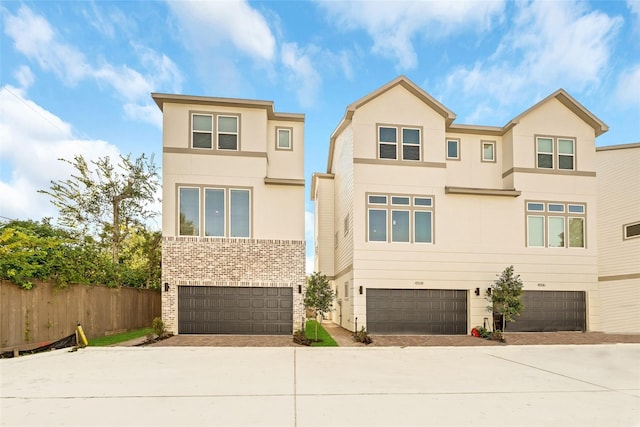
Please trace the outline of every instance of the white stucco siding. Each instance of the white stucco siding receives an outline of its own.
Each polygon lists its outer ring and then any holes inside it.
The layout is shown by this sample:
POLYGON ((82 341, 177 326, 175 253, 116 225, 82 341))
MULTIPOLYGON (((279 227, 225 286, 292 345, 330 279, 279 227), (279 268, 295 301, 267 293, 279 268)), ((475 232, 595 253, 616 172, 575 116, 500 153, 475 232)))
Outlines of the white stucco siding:
MULTIPOLYGON (((446 165, 446 184, 450 186, 499 189, 512 187, 503 187, 502 171, 506 168, 503 165, 503 159, 505 155, 501 137, 482 135, 475 135, 447 133, 446 139, 454 139, 459 140, 459 160, 447 160, 446 165), (494 143, 495 162, 482 161, 482 149, 483 143, 494 143)), ((443 146, 446 141, 442 141, 443 146)))

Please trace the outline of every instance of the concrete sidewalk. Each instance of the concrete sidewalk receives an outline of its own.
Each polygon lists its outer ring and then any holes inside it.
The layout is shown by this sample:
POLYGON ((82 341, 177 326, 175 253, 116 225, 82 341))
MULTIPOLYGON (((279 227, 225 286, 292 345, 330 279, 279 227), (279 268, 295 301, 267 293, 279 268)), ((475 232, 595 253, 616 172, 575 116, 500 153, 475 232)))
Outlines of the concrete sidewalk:
POLYGON ((289 426, 463 425, 512 426, 630 426, 640 424, 640 344, 589 346, 426 347, 326 348, 131 347, 88 348, 72 353, 65 350, 0 361, 0 424, 4 426, 23 425, 200 425, 245 426, 266 425, 289 426))

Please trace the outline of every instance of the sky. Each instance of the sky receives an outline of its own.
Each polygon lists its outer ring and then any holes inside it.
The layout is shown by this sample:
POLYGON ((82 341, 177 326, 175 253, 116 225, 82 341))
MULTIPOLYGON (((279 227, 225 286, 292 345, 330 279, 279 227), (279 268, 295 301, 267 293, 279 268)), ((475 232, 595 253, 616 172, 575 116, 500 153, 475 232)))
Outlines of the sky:
MULTIPOLYGON (((599 146, 640 142, 640 0, 582 1, 347 1, 19 1, 3 0, 0 6, 0 220, 56 218, 56 209, 39 190, 49 188, 51 180, 66 179, 72 171, 59 158, 71 159, 79 154, 88 159, 122 154, 153 155, 158 166, 161 162, 161 113, 149 95, 153 92, 266 100, 273 101, 277 112, 305 113, 305 142, 307 270, 313 266, 313 204, 308 196, 312 172, 326 172, 329 138, 344 114, 347 105, 403 74, 458 115, 455 123, 500 126, 556 90, 562 87, 611 128, 595 142, 599 146)), ((154 225, 160 229, 159 216, 154 225)))

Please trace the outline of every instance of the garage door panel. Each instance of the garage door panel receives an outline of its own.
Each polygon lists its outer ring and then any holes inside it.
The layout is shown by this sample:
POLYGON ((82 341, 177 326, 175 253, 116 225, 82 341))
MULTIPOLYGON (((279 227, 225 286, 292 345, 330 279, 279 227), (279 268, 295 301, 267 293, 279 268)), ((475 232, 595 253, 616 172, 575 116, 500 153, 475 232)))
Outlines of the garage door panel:
POLYGON ((179 286, 179 307, 178 332, 188 334, 292 334, 292 327, 293 288, 245 288, 223 287, 199 287, 179 286))
POLYGON ((523 291, 522 298, 524 308, 522 314, 516 318, 516 322, 508 322, 505 327, 506 332, 542 332, 565 331, 586 331, 586 294, 582 291, 523 291))
POLYGON ((370 333, 384 334, 466 334, 467 326, 467 291, 451 290, 395 289, 368 289, 366 301, 367 309, 367 326, 370 333))

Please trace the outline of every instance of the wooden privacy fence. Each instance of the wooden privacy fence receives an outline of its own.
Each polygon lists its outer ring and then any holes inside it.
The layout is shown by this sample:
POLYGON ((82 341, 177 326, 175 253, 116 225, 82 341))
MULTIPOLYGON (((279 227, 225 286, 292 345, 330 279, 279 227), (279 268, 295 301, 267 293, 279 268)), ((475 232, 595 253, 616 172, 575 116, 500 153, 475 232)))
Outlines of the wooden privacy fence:
POLYGON ((4 349, 33 347, 68 336, 74 332, 77 323, 81 323, 88 338, 107 335, 133 329, 151 326, 153 318, 161 316, 161 295, 158 291, 122 287, 118 288, 109 288, 105 286, 71 285, 63 289, 56 288, 52 283, 38 281, 32 290, 25 290, 10 282, 0 280, 0 348, 4 349))

